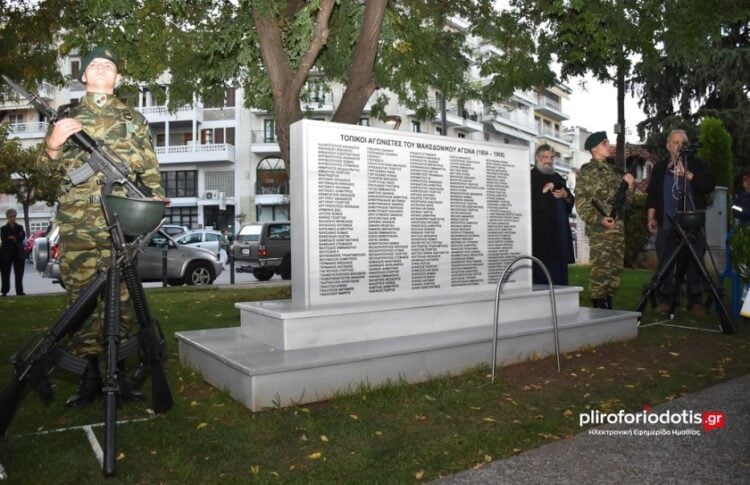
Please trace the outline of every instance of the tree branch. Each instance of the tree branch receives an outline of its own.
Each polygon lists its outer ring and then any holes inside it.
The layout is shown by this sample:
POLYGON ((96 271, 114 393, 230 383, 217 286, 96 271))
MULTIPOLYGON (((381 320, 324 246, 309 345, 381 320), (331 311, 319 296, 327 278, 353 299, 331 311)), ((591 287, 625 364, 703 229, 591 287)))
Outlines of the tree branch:
POLYGON ((365 104, 376 88, 376 84, 373 77, 374 66, 379 44, 379 40, 388 0, 368 0, 365 4, 362 22, 357 42, 347 74, 346 88, 339 106, 331 121, 353 123, 358 119, 365 104))
POLYGON ((335 4, 335 0, 322 0, 316 17, 315 24, 314 33, 307 51, 301 59, 298 69, 292 81, 292 89, 302 90, 301 89, 321 50, 327 42, 329 33, 329 23, 333 8, 335 4))

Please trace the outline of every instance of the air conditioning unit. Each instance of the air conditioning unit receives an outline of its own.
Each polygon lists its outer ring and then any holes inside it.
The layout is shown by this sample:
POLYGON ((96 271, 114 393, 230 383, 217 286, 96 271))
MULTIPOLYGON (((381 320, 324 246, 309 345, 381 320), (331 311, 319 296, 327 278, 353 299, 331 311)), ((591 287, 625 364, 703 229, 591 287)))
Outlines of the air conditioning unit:
POLYGON ((218 200, 219 198, 219 191, 217 190, 206 190, 204 195, 204 199, 209 200, 218 200))

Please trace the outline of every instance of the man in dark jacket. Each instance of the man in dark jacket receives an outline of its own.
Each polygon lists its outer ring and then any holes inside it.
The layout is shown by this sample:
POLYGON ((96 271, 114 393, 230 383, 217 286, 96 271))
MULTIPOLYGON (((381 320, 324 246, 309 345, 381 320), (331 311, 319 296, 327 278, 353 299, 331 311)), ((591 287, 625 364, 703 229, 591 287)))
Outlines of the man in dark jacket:
POLYGON ((23 288, 23 277, 26 257, 23 242, 26 237, 23 226, 16 223, 16 219, 17 213, 15 209, 10 209, 6 210, 7 224, 0 229, 0 237, 1 241, 0 250, 0 270, 2 274, 2 296, 6 296, 10 289, 10 273, 12 268, 15 278, 16 295, 22 296, 25 295, 23 288))
MULTIPOLYGON (((574 198, 566 186, 566 181, 553 169, 553 151, 549 145, 543 144, 537 148, 535 155, 536 163, 531 172, 532 241, 532 254, 543 262, 549 271, 554 285, 568 285, 568 264, 574 262, 571 231, 568 217, 574 205, 574 198)), ((535 264, 533 274, 534 284, 547 284, 546 277, 535 264)))
MULTIPOLYGON (((673 231, 673 224, 679 211, 701 211, 706 209, 706 198, 715 188, 714 178, 702 161, 692 156, 683 149, 688 143, 688 138, 684 130, 672 130, 667 139, 667 146, 670 156, 658 163, 653 169, 648 189, 647 207, 648 217, 648 230, 656 236, 657 255, 661 264, 666 261, 679 244, 679 239, 673 231)), ((689 260, 685 273, 688 289, 688 309, 693 316, 705 316, 705 309, 702 303, 703 282, 699 269, 695 262, 686 254, 689 260)), ((667 314, 675 287, 674 270, 677 265, 662 280, 659 297, 658 313, 667 314)), ((690 240, 692 245, 699 257, 703 257, 706 247, 706 240, 703 230, 692 230, 690 240)), ((692 228, 682 228, 688 230, 692 228)))

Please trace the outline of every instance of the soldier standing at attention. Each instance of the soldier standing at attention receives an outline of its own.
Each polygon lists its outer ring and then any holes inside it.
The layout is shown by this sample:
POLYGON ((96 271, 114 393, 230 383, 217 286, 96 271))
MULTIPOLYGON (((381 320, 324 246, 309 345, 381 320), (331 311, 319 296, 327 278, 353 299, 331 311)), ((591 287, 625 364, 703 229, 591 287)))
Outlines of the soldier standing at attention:
POLYGON ((629 174, 621 175, 608 160, 611 148, 605 131, 592 133, 586 140, 584 148, 590 151, 592 156, 591 161, 583 165, 577 178, 577 188, 576 207, 579 215, 586 225, 586 233, 589 239, 590 247, 591 271, 589 281, 589 292, 594 308, 612 309, 612 297, 619 286, 624 264, 624 221, 601 215, 594 206, 592 200, 596 200, 606 209, 610 209, 612 200, 622 181, 627 182, 630 193, 634 190, 634 177, 629 174))
MULTIPOLYGON (((163 197, 157 160, 151 140, 148 124, 143 115, 127 106, 113 94, 121 76, 118 71, 118 57, 111 49, 98 47, 91 50, 82 60, 79 80, 86 85, 86 93, 79 103, 70 109, 69 117, 59 119, 47 134, 38 159, 41 168, 50 172, 58 171, 64 175, 85 163, 88 154, 67 138, 83 129, 99 143, 106 145, 113 152, 127 162, 131 180, 152 190, 154 197, 163 197)), ((98 173, 79 185, 64 184, 55 220, 60 228, 61 251, 60 262, 61 277, 68 295, 68 304, 72 304, 86 287, 110 264, 111 242, 100 200, 103 176, 98 173)), ((101 299, 94 313, 84 324, 80 331, 71 337, 71 352, 88 359, 88 363, 77 392, 66 403, 70 408, 90 403, 101 393, 102 386, 98 358, 103 349, 102 333, 104 318, 104 303, 101 299)), ((121 284, 122 319, 119 338, 126 339, 135 321, 135 315, 130 304, 125 282, 121 284)), ((123 372, 117 372, 121 400, 130 401, 144 400, 142 394, 129 389, 123 372)), ((115 186, 113 194, 125 196, 125 191, 115 186)), ((119 365, 124 371, 124 362, 119 365)))

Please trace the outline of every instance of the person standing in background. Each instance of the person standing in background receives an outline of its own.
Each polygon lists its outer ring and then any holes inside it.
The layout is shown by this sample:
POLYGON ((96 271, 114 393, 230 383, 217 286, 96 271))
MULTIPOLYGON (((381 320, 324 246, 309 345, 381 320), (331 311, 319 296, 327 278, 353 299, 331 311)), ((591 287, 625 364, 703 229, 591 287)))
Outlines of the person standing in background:
POLYGON ((0 250, 0 271, 2 274, 2 296, 6 296, 10 289, 10 274, 12 268, 15 278, 15 287, 17 296, 24 296, 23 285, 23 278, 25 266, 26 255, 23 245, 26 235, 23 227, 16 223, 17 211, 9 208, 6 212, 7 223, 0 230, 0 237, 1 241, 0 250))

